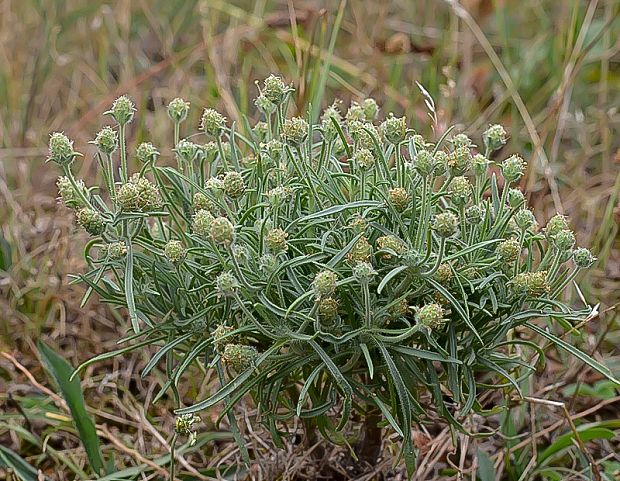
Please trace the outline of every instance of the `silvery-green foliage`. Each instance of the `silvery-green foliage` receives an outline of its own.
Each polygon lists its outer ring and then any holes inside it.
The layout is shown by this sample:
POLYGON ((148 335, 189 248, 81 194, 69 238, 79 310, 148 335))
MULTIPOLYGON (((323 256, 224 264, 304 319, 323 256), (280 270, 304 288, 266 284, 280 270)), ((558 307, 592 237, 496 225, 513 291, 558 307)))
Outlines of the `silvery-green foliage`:
MULTIPOLYGON (((140 172, 128 174, 123 126, 134 118, 133 104, 124 96, 110 109, 121 135, 106 130, 106 144, 97 154, 106 181, 101 190, 88 189, 73 177, 71 166, 77 154, 64 134, 52 134, 49 157, 64 169, 58 183, 62 201, 77 211, 79 224, 94 236, 86 251, 90 269, 79 277, 105 302, 126 309, 135 333, 119 352, 155 345, 161 347, 144 371, 161 364, 168 377, 160 395, 176 386, 193 363, 203 363, 219 376, 222 388, 205 399, 178 399, 178 414, 187 415, 223 402, 225 414, 246 394, 252 394, 262 420, 276 439, 283 433, 279 426, 295 417, 310 419, 328 440, 340 439, 334 433, 348 426, 354 407, 375 404, 402 439, 403 453, 412 458, 411 425, 426 421, 430 412, 461 430, 461 421, 473 411, 481 412, 480 395, 494 385, 519 391, 519 380, 531 373, 544 355, 532 337, 542 335, 611 379, 608 369, 552 334, 569 324, 582 321, 592 309, 575 310, 558 299, 580 268, 587 268, 596 260, 585 248, 577 247, 567 219, 557 215, 542 232, 515 185, 524 173, 525 162, 518 154, 498 156, 500 180, 489 171, 490 154, 504 144, 506 134, 499 125, 488 129, 476 150, 475 141, 462 134, 427 140, 412 131, 405 118, 390 114, 377 121, 378 106, 371 100, 353 106, 345 117, 335 102, 314 126, 303 117, 285 117, 290 89, 277 77, 270 77, 259 100, 261 129, 239 128, 214 109, 204 109, 199 134, 184 133, 192 142, 179 139, 189 105, 179 98, 170 103, 169 113, 174 125, 176 166, 167 166, 156 154, 166 149, 161 138, 139 146, 140 172), (534 322, 541 318, 550 322, 543 328, 534 322)), ((110 352, 87 363, 115 355, 110 352)), ((101 133, 94 142, 104 145, 101 133)))

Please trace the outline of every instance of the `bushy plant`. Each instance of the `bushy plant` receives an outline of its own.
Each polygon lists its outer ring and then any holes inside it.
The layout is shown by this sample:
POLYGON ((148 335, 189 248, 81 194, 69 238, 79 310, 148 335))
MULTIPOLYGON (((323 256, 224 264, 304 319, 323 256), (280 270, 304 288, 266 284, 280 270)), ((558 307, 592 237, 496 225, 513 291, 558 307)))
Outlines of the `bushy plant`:
POLYGON ((499 175, 491 172, 491 154, 505 145, 507 132, 497 124, 485 130, 480 150, 468 136, 449 130, 432 142, 408 128, 405 118, 390 114, 378 123, 378 107, 372 99, 353 104, 345 115, 336 103, 326 109, 317 124, 304 117, 285 117, 291 89, 276 75, 267 79, 255 103, 264 118, 252 128, 246 120, 241 129, 212 108, 203 112, 200 134, 179 138, 190 104, 176 98, 167 109, 173 126, 175 166, 164 165, 152 143, 141 143, 134 152, 141 171, 129 174, 124 130, 136 111, 128 97, 118 98, 109 112, 119 129, 105 127, 94 139, 104 184, 102 189, 88 188, 72 174, 71 165, 77 155, 70 140, 58 132, 51 136, 49 158, 64 169, 58 184, 63 203, 75 210, 78 223, 93 236, 85 251, 90 270, 78 277, 105 302, 126 309, 134 332, 120 349, 85 363, 148 346, 160 346, 143 373, 166 361, 167 380, 157 398, 170 391, 176 398, 181 424, 193 414, 222 402, 238 442, 244 447, 231 410, 244 395, 251 394, 263 422, 279 445, 293 418, 301 418, 309 440, 319 432, 330 442, 348 443, 354 412, 364 418, 358 452, 367 461, 377 456, 383 427, 396 431, 402 439, 402 453, 410 467, 415 459, 411 426, 438 418, 465 432, 462 422, 472 412, 485 413, 479 396, 490 389, 511 389, 520 395, 520 384, 546 356, 531 335, 540 336, 573 354, 610 379, 610 371, 552 333, 581 321, 593 311, 587 306, 578 311, 558 299, 577 273, 595 262, 589 250, 576 246, 567 219, 558 214, 541 230, 517 185, 527 165, 516 153, 497 163, 499 175), (214 370, 222 386, 206 399, 182 400, 176 389, 193 362, 214 370))

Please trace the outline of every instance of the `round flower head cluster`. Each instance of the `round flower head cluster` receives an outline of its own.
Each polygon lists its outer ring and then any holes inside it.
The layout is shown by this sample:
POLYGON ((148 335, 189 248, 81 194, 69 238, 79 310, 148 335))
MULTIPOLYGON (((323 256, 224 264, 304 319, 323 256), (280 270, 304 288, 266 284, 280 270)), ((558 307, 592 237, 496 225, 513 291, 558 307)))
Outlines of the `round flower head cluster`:
MULTIPOLYGON (((421 177, 425 178, 433 174, 434 171, 437 164, 436 160, 433 156, 429 151, 424 149, 425 150, 419 150, 415 158, 414 167, 416 171, 421 177)), ((446 154, 442 152, 444 155, 446 154)))
POLYGON ((223 189, 226 195, 233 199, 238 198, 245 192, 246 186, 242 176, 239 172, 233 171, 226 173, 223 178, 223 189))
POLYGON ((242 371, 252 366, 258 355, 258 353, 255 347, 239 344, 227 344, 221 356, 224 363, 238 371, 242 371))
POLYGON ((450 139, 450 143, 452 144, 455 149, 462 148, 467 148, 469 149, 475 146, 471 140, 466 134, 461 133, 455 135, 450 139))
POLYGON ((152 143, 148 142, 143 142, 139 144, 136 150, 136 158, 143 164, 148 164, 154 162, 159 155, 159 151, 154 147, 152 143))
POLYGON ((385 119, 381 125, 381 131, 385 139, 390 143, 396 145, 404 140, 407 132, 406 119, 405 117, 395 117, 391 112, 386 120, 385 119))
POLYGON ((232 273, 228 272, 223 272, 218 275, 215 281, 216 289, 218 296, 223 297, 232 297, 240 286, 236 278, 232 273))
POLYGON ((66 166, 70 164, 78 153, 73 150, 73 143, 64 133, 56 132, 51 134, 49 142, 49 155, 48 160, 56 163, 61 166, 66 166))
POLYGON ((511 282, 512 285, 515 291, 533 297, 540 297, 550 292, 550 287, 546 271, 539 271, 537 272, 526 272, 518 274, 511 282))
POLYGON ((194 215, 192 221, 192 231, 197 235, 201 237, 205 238, 209 235, 211 231, 211 227, 214 217, 208 210, 204 209, 198 209, 194 215))
MULTIPOLYGON (((79 196, 69 178, 65 176, 60 176, 57 180, 57 185, 60 199, 68 208, 75 208, 83 206, 83 202, 80 196, 79 196)), ((83 194, 86 194, 87 190, 82 180, 76 181, 77 188, 81 190, 83 194)))
POLYGON ((308 134, 308 124, 302 117, 294 117, 294 118, 285 120, 281 135, 284 142, 292 146, 297 147, 304 142, 308 134))
POLYGON ((521 250, 521 246, 519 242, 515 239, 508 239, 498 244, 497 251, 498 257, 502 260, 510 263, 516 261, 519 257, 521 250))
POLYGON ((393 260, 394 255, 399 256, 404 253, 405 247, 402 240, 393 235, 386 236, 382 236, 377 239, 377 245, 380 250, 387 251, 382 253, 382 258, 385 260, 393 260))
POLYGON ((501 165, 502 174, 507 183, 512 183, 517 181, 521 178, 524 173, 527 164, 521 156, 515 154, 506 159, 501 165))
POLYGON ((173 150, 179 158, 183 161, 187 163, 193 162, 198 156, 198 155, 202 153, 202 149, 196 144, 186 139, 181 139, 173 150))
POLYGON ((97 148, 101 153, 108 155, 112 154, 116 150, 118 143, 117 134, 115 130, 108 126, 106 126, 100 130, 97 134, 95 138, 92 142, 97 148))
POLYGON ((269 116, 274 113, 277 108, 277 106, 268 99, 265 95, 261 94, 255 99, 254 103, 257 108, 261 112, 266 116, 269 116))
POLYGON ((509 188, 507 195, 507 202, 510 207, 515 208, 521 207, 525 202, 525 197, 523 193, 520 189, 516 188, 509 188))
POLYGON ((346 116, 346 121, 349 126, 350 130, 352 123, 360 123, 364 121, 366 117, 363 107, 357 102, 353 101, 347 111, 346 116))
POLYGON ((121 96, 114 101, 110 110, 105 112, 114 118, 119 125, 124 125, 132 121, 136 110, 134 105, 132 101, 126 96, 121 96))
POLYGON ((568 230, 569 228, 568 222, 566 217, 560 214, 556 214, 550 219, 545 227, 544 232, 547 239, 552 239, 560 232, 564 230, 568 230))
POLYGON ((235 330, 233 326, 229 326, 225 324, 219 324, 213 332, 212 335, 213 344, 217 352, 221 354, 227 344, 236 342, 236 336, 232 335, 232 332, 235 330))
POLYGON ((438 282, 444 286, 448 286, 451 282, 453 278, 453 273, 452 266, 448 263, 443 263, 439 265, 435 276, 438 282))
POLYGON ((377 103, 375 99, 371 98, 367 98, 363 100, 361 105, 365 116, 365 120, 369 122, 373 122, 377 117, 379 112, 379 108, 377 103))
POLYGON ((219 137, 222 133, 226 127, 226 118, 216 110, 210 108, 206 108, 203 112, 201 119, 201 127, 206 133, 215 137, 219 137))
POLYGON ((576 240, 574 235, 572 231, 568 229, 563 229, 553 236, 552 241, 553 245, 559 250, 557 251, 564 252, 572 250, 575 244, 576 240))
POLYGON ((124 241, 114 242, 107 245, 107 255, 112 259, 119 259, 125 256, 127 252, 127 247, 124 241))
POLYGON ((447 162, 446 169, 449 174, 453 176, 462 176, 469 170, 473 158, 469 147, 465 146, 461 146, 457 148, 447 156, 447 162))
POLYGON ((321 131, 324 138, 329 142, 333 141, 338 135, 338 131, 333 122, 340 124, 342 121, 342 117, 341 113, 339 109, 339 104, 336 100, 335 102, 324 110, 321 117, 321 131))
POLYGON ((354 277, 359 281, 363 283, 367 283, 378 274, 373 267, 369 262, 359 262, 353 267, 352 272, 354 277))
POLYGON ((463 206, 470 200, 472 192, 472 188, 471 184, 467 178, 463 176, 457 176, 451 181, 449 188, 449 193, 452 201, 454 205, 459 206, 463 206))
POLYGON ((500 149, 506 142, 507 135, 504 127, 498 124, 490 126, 483 134, 483 138, 485 146, 489 151, 494 151, 500 149))
POLYGON ((201 192, 194 193, 192 200, 192 206, 195 211, 202 210, 206 210, 210 212, 214 212, 216 208, 214 204, 206 195, 201 192))
POLYGON ((481 223, 484 218, 485 211, 482 205, 476 204, 469 207, 465 210, 465 219, 467 223, 473 225, 477 225, 481 223))
POLYGON ((433 222, 433 230, 441 237, 445 238, 450 237, 456 233, 458 229, 459 224, 458 219, 453 213, 449 212, 442 212, 444 213, 437 214, 433 222))
POLYGON ((87 207, 84 207, 77 211, 76 216, 77 222, 85 231, 94 236, 99 235, 105 230, 106 224, 101 214, 95 210, 87 207))
POLYGON ((528 229, 537 230, 537 223, 534 215, 532 211, 528 209, 522 209, 515 214, 514 219, 516 226, 522 231, 527 231, 528 229))
POLYGON ((423 307, 416 309, 416 320, 418 324, 430 330, 440 328, 444 321, 444 311, 440 304, 435 303, 431 303, 423 306, 423 307))
POLYGON ((174 98, 168 105, 167 112, 169 117, 173 122, 178 123, 185 121, 188 115, 190 107, 190 103, 180 98, 174 98))
POLYGON ((216 244, 226 246, 230 246, 233 242, 235 237, 234 226, 226 217, 217 217, 211 221, 211 224, 209 232, 211 240, 216 244))
POLYGON ((186 250, 183 245, 181 241, 177 240, 171 240, 167 242, 164 248, 164 256, 171 262, 176 264, 181 262, 185 259, 186 255, 186 250))
POLYGON ((587 268, 591 266, 596 260, 596 258, 592 254, 589 249, 581 247, 573 250, 573 258, 575 265, 579 268, 587 268))
POLYGON ((274 105, 280 105, 284 101, 286 96, 290 90, 289 87, 287 87, 282 78, 272 74, 264 80, 262 95, 274 105))
POLYGON ((390 189, 388 193, 390 202, 394 207, 397 211, 401 212, 406 209, 410 199, 409 195, 405 188, 399 187, 395 187, 397 188, 390 189))
POLYGON ((472 157, 472 161, 471 162, 473 171, 476 176, 483 176, 487 174, 488 167, 490 162, 484 155, 478 153, 472 157))
POLYGON ((372 168, 375 164, 375 160, 374 156, 370 150, 366 148, 359 148, 355 153, 353 157, 353 161, 355 165, 362 169, 367 170, 372 168))
POLYGON ((200 417, 192 413, 188 414, 181 415, 176 418, 175 425, 175 432, 178 434, 191 435, 194 424, 200 423, 200 417))
MULTIPOLYGON (((216 142, 210 141, 201 146, 202 154, 202 158, 209 164, 213 163, 217 157, 219 153, 219 148, 216 142)), ((226 143, 221 144, 226 152, 226 143)))
POLYGON ((357 263, 365 262, 369 261, 370 257, 372 254, 372 247, 367 238, 362 236, 356 241, 347 255, 348 262, 354 265, 357 263))
POLYGON ((318 302, 318 312, 321 319, 325 321, 332 321, 338 317, 339 304, 338 300, 331 297, 321 298, 318 302))
POLYGON ((275 228, 268 231, 265 238, 267 246, 271 251, 275 253, 286 252, 288 249, 287 239, 289 234, 283 230, 279 228, 275 228))
POLYGON ((121 209, 126 212, 147 212, 155 210, 161 207, 162 203, 158 188, 146 178, 138 174, 134 174, 127 183, 120 186, 116 194, 116 201, 121 209))
POLYGON ((333 272, 328 270, 324 270, 317 273, 312 283, 315 294, 317 298, 327 297, 331 297, 335 292, 337 285, 337 275, 333 272))

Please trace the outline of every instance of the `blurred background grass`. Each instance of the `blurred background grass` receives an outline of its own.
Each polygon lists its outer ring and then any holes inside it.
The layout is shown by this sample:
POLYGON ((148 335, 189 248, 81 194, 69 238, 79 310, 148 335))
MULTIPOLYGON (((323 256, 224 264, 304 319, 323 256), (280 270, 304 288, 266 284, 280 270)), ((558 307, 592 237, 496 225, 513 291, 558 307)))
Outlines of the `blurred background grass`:
MULTIPOLYGON (((520 151, 530 163, 524 186, 541 224, 558 210, 571 216, 580 244, 592 247, 600 262, 581 284, 583 294, 591 303, 601 303, 601 315, 571 339, 619 372, 617 306, 620 301, 619 199, 620 185, 620 0, 467 0, 315 1, 121 0, 105 2, 81 0, 3 0, 0 4, 0 302, 0 330, 0 406, 6 408, 0 422, 0 441, 47 470, 63 466, 57 479, 72 479, 84 472, 84 455, 68 420, 45 417, 55 400, 32 381, 47 382, 34 341, 42 337, 74 365, 111 347, 126 326, 122 316, 94 302, 80 310, 81 288, 68 285, 67 273, 79 271, 82 261, 71 217, 55 200, 56 169, 44 162, 49 131, 62 130, 76 140, 76 149, 86 154, 77 169, 93 185, 96 181, 96 164, 88 142, 104 122, 101 115, 118 95, 127 93, 135 100, 139 113, 130 130, 130 147, 152 138, 168 154, 172 134, 164 107, 176 95, 192 102, 189 124, 195 129, 203 106, 216 107, 232 119, 253 108, 254 82, 276 71, 295 84, 295 106, 300 111, 310 105, 317 111, 338 97, 344 102, 374 95, 385 112, 405 113, 416 131, 433 134, 417 81, 434 97, 440 130, 454 123, 465 133, 481 132, 489 123, 504 123, 512 138, 500 155, 520 151), (14 427, 34 431, 34 439, 14 427), (54 449, 42 449, 44 440, 54 449)), ((117 464, 140 464, 136 452, 148 457, 167 452, 172 419, 164 403, 155 408, 148 403, 160 379, 156 373, 144 380, 133 375, 151 354, 147 352, 98 366, 85 377, 86 399, 97 419, 107 450, 120 452, 117 464)), ((581 372, 579 364, 557 355, 534 390, 560 399, 564 388, 596 383, 597 379, 581 372)), ((574 411, 617 395, 614 387, 609 392, 571 398, 574 411)), ((611 446, 596 445, 600 456, 615 455, 611 446)), ((502 467, 503 446, 497 445, 496 465, 502 467)), ((620 418, 620 405, 602 417, 620 418)), ((210 463, 196 453, 196 463, 210 463)))

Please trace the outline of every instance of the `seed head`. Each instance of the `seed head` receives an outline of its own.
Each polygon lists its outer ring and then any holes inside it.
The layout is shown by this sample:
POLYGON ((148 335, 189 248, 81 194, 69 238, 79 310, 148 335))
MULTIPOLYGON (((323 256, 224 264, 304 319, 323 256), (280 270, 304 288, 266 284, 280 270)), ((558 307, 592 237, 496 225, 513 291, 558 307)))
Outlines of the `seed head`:
POLYGON ((567 229, 563 229, 556 234, 552 238, 552 242, 559 252, 564 252, 572 250, 575 244, 576 240, 574 234, 571 230, 567 229))
POLYGON ((333 272, 328 270, 324 270, 317 273, 312 283, 313 288, 315 292, 316 297, 319 299, 326 297, 331 297, 335 293, 337 285, 337 275, 333 272))
POLYGON ((84 207, 77 211, 76 217, 79 225, 87 232, 91 235, 96 236, 101 234, 105 230, 106 224, 102 216, 99 212, 88 207, 84 207))
MULTIPOLYGON (((421 177, 425 178, 432 175, 437 165, 437 160, 428 150, 422 149, 417 152, 414 163, 414 168, 421 177)), ((441 150, 436 153, 442 152, 441 150)))
POLYGON ((551 239, 561 231, 564 230, 568 230, 569 228, 568 222, 566 217, 560 214, 556 214, 549 220, 544 230, 547 238, 551 239))
POLYGON ((174 98, 168 105, 168 110, 167 108, 168 115, 171 120, 176 123, 181 123, 187 118, 190 107, 190 103, 180 98, 174 98))
POLYGON ((390 314, 393 319, 397 319, 401 317, 406 317, 409 313, 409 303, 406 298, 402 298, 395 303, 390 309, 390 314))
POLYGON ((318 311, 320 318, 326 321, 331 321, 338 317, 339 304, 338 300, 332 297, 321 298, 318 302, 318 311))
POLYGON ((514 217, 514 221, 518 228, 522 231, 526 231, 530 229, 536 230, 537 224, 535 217, 532 211, 528 209, 522 209, 517 212, 514 217))
POLYGON ((264 80, 262 95, 268 100, 275 105, 280 105, 284 101, 286 96, 291 89, 287 87, 282 78, 273 74, 264 80))
POLYGON ((359 281, 363 283, 367 283, 371 281, 377 274, 372 265, 368 262, 359 262, 353 267, 352 272, 354 277, 359 281))
POLYGON ((596 260, 596 258, 592 254, 589 249, 581 247, 573 250, 573 258, 575 265, 579 268, 587 268, 591 266, 596 260))
POLYGON ((223 180, 223 189, 226 194, 231 198, 239 198, 245 192, 246 186, 242 176, 239 172, 234 171, 230 171, 225 174, 223 180))
POLYGON ((471 184, 467 178, 463 176, 458 176, 453 178, 451 182, 448 190, 451 197, 452 203, 457 206, 463 206, 470 200, 472 192, 472 188, 471 184))
POLYGON ((366 238, 362 236, 355 243, 347 255, 347 259, 349 263, 353 265, 363 262, 367 262, 372 254, 372 247, 366 238))
POLYGON ((175 263, 181 263, 185 259, 186 255, 186 251, 181 241, 177 240, 171 240, 164 246, 164 255, 170 262, 175 263))
POLYGON ((222 133, 226 126, 226 118, 220 113, 214 109, 206 108, 202 114, 201 123, 201 127, 206 133, 215 137, 219 137, 222 133))
POLYGON ((458 219, 453 213, 449 212, 442 212, 444 213, 437 214, 433 222, 433 228, 437 233, 441 237, 445 238, 449 237, 453 235, 457 232, 459 224, 458 219))
POLYGON ((472 165, 473 171, 476 176, 481 176, 486 175, 490 161, 483 155, 478 153, 479 154, 474 155, 472 159, 472 165))
POLYGON ((232 297, 235 293, 239 286, 238 282, 236 278, 232 273, 228 272, 223 272, 218 275, 215 281, 216 287, 217 292, 219 297, 232 297))
POLYGON ((118 142, 117 138, 117 134, 115 130, 108 126, 106 126, 100 130, 97 134, 95 138, 91 143, 93 143, 101 153, 109 155, 113 153, 116 150, 118 142))
POLYGON ((465 219, 467 223, 473 225, 477 225, 483 221, 485 213, 484 209, 482 205, 472 205, 465 210, 465 219))
POLYGON ((121 96, 114 101, 110 110, 105 112, 114 118, 119 125, 124 125, 132 121, 134 114, 136 110, 134 103, 126 96, 121 96))
POLYGON ((293 118, 285 120, 282 130, 281 136, 283 141, 288 144, 296 147, 302 144, 308 135, 308 123, 302 117, 293 117, 293 118))
POLYGON ((385 139, 390 143, 396 145, 405 139, 407 129, 405 117, 395 117, 391 112, 386 120, 385 119, 381 125, 381 131, 385 139))
POLYGON ((210 235, 211 238, 214 243, 220 245, 227 246, 231 245, 235 238, 234 231, 234 226, 227 218, 223 217, 217 217, 211 222, 210 235))
POLYGON ((375 160, 374 156, 370 150, 366 148, 358 148, 353 157, 353 161, 355 165, 364 170, 368 170, 372 168, 375 164, 375 160))
POLYGON ((137 147, 136 152, 136 157, 142 164, 146 164, 153 163, 160 154, 158 150, 154 147, 152 143, 148 142, 143 142, 137 147))
POLYGON ((58 132, 50 134, 49 149, 49 154, 48 161, 52 161, 61 166, 66 166, 70 164, 78 153, 73 150, 73 143, 64 133, 58 132))
POLYGON ((378 117, 379 108, 375 99, 373 98, 366 98, 361 104, 364 114, 365 120, 369 122, 373 122, 378 117))
POLYGON ((266 194, 268 201, 271 206, 276 208, 281 206, 285 204, 290 198, 292 194, 291 188, 283 186, 277 186, 270 190, 266 194))
POLYGON ((222 360, 226 365, 230 366, 239 372, 251 367, 258 356, 258 353, 255 347, 238 344, 227 344, 222 354, 222 360))
MULTIPOLYGON (((68 207, 74 209, 83 205, 83 202, 76 192, 69 178, 60 175, 57 180, 57 184, 60 200, 68 207)), ((77 180, 76 183, 79 189, 87 196, 87 190, 82 180, 77 180)))
POLYGON ((405 210, 409 203, 410 198, 405 188, 399 187, 395 187, 397 188, 390 189, 388 193, 390 202, 394 207, 397 211, 401 212, 405 210))
POLYGON ((461 146, 456 149, 448 155, 447 162, 447 170, 450 175, 455 176, 462 176, 469 170, 472 160, 472 155, 469 147, 461 146))
POLYGON ((121 209, 126 212, 147 212, 155 210, 161 207, 162 203, 158 188, 146 178, 138 174, 134 174, 127 183, 121 185, 117 191, 116 200, 121 209))
POLYGON ((516 240, 511 238, 503 241, 499 243, 496 249, 497 254, 500 259, 506 262, 510 263, 516 261, 519 257, 521 250, 520 243, 516 240))
POLYGON ((442 325, 444 321, 443 317, 444 315, 444 311, 440 304, 435 303, 425 304, 422 308, 416 308, 416 321, 422 326, 430 330, 436 329, 442 325))
POLYGON ((498 124, 490 126, 483 134, 483 138, 486 148, 490 151, 494 151, 500 149, 506 142, 506 132, 503 126, 498 124))
POLYGON ((377 238, 377 245, 380 250, 384 250, 388 252, 381 253, 384 260, 391 260, 394 254, 398 256, 402 255, 405 251, 405 246, 402 240, 397 237, 393 235, 388 235, 377 238))
POLYGON ((266 243, 268 247, 272 252, 277 253, 286 252, 288 249, 287 239, 289 234, 283 230, 279 228, 275 228, 268 231, 266 235, 266 243))
POLYGON ((502 174, 505 180, 509 184, 518 181, 522 176, 525 170, 527 164, 523 158, 517 154, 515 154, 504 160, 501 166, 502 174))

